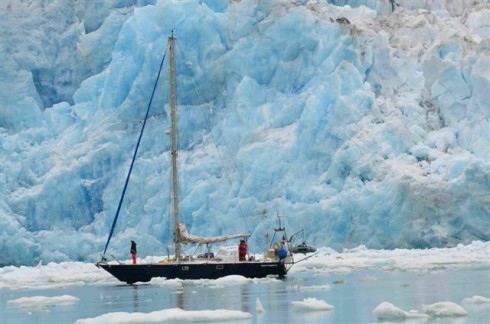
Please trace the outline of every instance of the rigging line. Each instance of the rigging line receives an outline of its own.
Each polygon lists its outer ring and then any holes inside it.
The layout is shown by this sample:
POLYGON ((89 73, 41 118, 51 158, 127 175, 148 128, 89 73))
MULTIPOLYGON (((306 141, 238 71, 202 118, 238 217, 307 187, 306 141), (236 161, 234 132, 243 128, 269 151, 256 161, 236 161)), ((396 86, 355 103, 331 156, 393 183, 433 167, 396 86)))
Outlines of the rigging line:
MULTIPOLYGON (((237 202, 238 209, 241 216, 244 221, 246 227, 249 234, 253 233, 252 232, 244 214, 243 210, 239 202, 238 194, 233 186, 233 183, 231 177, 231 173, 226 166, 224 159, 221 153, 216 144, 215 145, 216 150, 219 159, 222 165, 226 175, 226 177, 230 184, 231 190, 237 202)), ((207 115, 201 110, 201 114, 202 113, 208 127, 210 135, 215 143, 217 143, 217 140, 212 132, 211 125, 210 121, 207 115)), ((201 98, 200 93, 196 87, 192 87, 194 98, 196 99, 197 103, 201 102, 201 98)), ((183 52, 176 46, 177 53, 180 55, 182 62, 184 62, 183 52)), ((232 157, 230 153, 230 159, 231 159, 236 170, 238 169, 237 164, 233 157, 232 157)))
POLYGON ((131 163, 129 170, 118 206, 110 231, 109 236, 104 249, 103 256, 105 256, 109 243, 113 234, 114 230, 120 211, 131 174, 141 140, 149 114, 150 109, 158 83, 163 65, 166 55, 168 46, 167 45, 159 68, 157 76, 150 99, 147 109, 143 124, 140 132, 136 146, 131 163))

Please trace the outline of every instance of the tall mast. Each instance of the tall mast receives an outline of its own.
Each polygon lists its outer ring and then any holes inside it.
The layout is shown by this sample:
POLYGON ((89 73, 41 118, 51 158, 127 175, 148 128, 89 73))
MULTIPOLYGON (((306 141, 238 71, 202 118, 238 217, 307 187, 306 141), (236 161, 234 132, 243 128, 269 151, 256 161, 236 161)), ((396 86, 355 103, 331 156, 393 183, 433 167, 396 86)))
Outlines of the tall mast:
POLYGON ((171 125, 172 147, 171 149, 172 165, 173 199, 174 215, 174 233, 175 255, 176 261, 180 260, 181 254, 180 234, 178 228, 179 222, 178 189, 177 166, 177 135, 176 112, 176 93, 175 70, 175 40, 173 32, 169 38, 170 52, 170 89, 171 97, 170 95, 171 103, 171 125))

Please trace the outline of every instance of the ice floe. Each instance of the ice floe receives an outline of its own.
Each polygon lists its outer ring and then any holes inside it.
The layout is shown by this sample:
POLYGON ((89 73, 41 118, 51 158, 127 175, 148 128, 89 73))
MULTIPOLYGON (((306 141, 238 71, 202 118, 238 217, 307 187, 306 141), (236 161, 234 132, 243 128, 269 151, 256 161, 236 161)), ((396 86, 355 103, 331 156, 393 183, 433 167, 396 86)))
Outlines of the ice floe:
POLYGON ((374 309, 373 314, 377 316, 378 319, 385 320, 399 320, 413 318, 425 318, 429 315, 419 313, 414 310, 408 312, 403 310, 388 302, 383 302, 374 309))
POLYGON ((468 304, 473 304, 477 305, 490 304, 490 298, 485 297, 476 295, 476 296, 471 297, 469 298, 465 298, 463 301, 463 303, 468 304))
POLYGON ((461 306, 455 303, 451 302, 438 302, 433 304, 423 306, 424 312, 429 315, 435 317, 447 317, 460 316, 464 316, 468 315, 467 311, 461 306))
POLYGON ((301 291, 326 291, 331 289, 332 287, 329 285, 315 285, 311 286, 300 286, 299 289, 301 291))
POLYGON ((16 299, 7 301, 7 305, 14 306, 34 311, 38 310, 47 311, 49 307, 64 305, 69 305, 77 303, 79 300, 79 298, 73 296, 67 295, 60 296, 51 296, 53 297, 39 296, 23 297, 16 299))
POLYGON ((485 242, 476 241, 467 245, 460 244, 453 248, 409 249, 379 250, 367 249, 363 246, 341 252, 336 251, 328 248, 321 248, 317 254, 299 263, 292 268, 292 272, 313 271, 317 274, 346 273, 362 269, 375 268, 381 268, 385 270, 400 270, 421 271, 482 265, 486 266, 490 265, 490 242, 485 242))
POLYGON ((335 306, 333 306, 322 300, 321 300, 314 298, 306 298, 302 301, 292 301, 291 303, 295 309, 297 309, 301 311, 326 311, 333 310, 335 306))
POLYGON ((179 308, 174 308, 146 313, 134 312, 136 313, 120 312, 107 313, 94 318, 80 319, 75 322, 77 324, 95 324, 128 323, 150 323, 173 322, 207 322, 230 321, 246 320, 252 318, 251 313, 233 310, 211 310, 189 311, 183 310, 179 308))
POLYGON ((415 310, 406 311, 388 302, 382 302, 373 310, 373 314, 380 320, 398 320, 433 317, 456 317, 468 315, 468 312, 461 306, 452 302, 438 302, 428 305, 422 305, 424 313, 421 313, 415 310))

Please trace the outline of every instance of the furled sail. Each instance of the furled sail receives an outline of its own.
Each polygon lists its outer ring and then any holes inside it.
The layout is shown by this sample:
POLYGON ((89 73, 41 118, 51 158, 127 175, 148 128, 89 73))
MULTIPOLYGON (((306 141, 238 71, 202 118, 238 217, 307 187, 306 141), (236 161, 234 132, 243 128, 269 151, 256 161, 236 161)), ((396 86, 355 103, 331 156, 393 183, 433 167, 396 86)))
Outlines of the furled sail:
POLYGON ((233 239, 249 237, 249 234, 239 234, 229 235, 210 237, 201 237, 189 234, 184 224, 179 223, 178 228, 179 228, 180 240, 181 243, 217 243, 222 242, 233 239))

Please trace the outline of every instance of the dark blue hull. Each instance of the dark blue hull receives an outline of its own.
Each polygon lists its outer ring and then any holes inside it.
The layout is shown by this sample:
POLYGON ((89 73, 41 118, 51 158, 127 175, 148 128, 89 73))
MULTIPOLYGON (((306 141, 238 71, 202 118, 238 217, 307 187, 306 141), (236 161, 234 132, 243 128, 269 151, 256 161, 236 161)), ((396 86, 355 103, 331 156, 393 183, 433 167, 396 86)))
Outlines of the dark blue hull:
POLYGON ((96 266, 105 270, 119 280, 131 284, 137 282, 147 282, 156 277, 163 277, 167 279, 215 279, 231 275, 239 275, 250 278, 263 278, 270 275, 282 277, 288 273, 284 262, 266 262, 246 261, 237 263, 228 263, 212 262, 206 263, 194 262, 146 264, 117 264, 97 263, 96 266))

